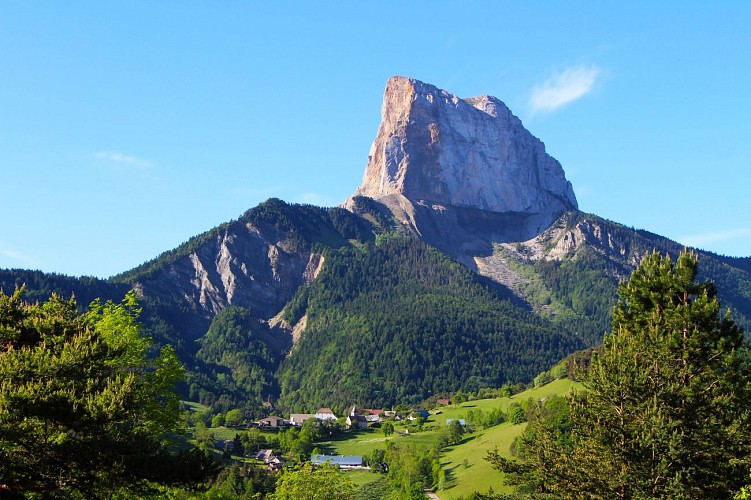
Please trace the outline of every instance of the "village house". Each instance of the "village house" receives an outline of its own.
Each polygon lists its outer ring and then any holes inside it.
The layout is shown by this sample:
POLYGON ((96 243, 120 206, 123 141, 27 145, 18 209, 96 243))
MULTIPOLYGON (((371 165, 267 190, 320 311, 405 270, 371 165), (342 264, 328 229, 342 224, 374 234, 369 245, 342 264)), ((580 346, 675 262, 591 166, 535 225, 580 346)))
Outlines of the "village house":
POLYGON ((283 418, 274 416, 270 416, 260 420, 257 423, 259 427, 281 427, 287 425, 287 421, 283 418))
POLYGON ((315 418, 314 414, 290 414, 289 421, 290 424, 296 426, 301 426, 308 420, 315 418))
POLYGON ((258 460, 262 460, 267 466, 269 471, 274 472, 278 471, 282 467, 285 462, 283 458, 276 457, 271 449, 263 449, 265 450, 260 450, 252 457, 258 460))
POLYGON ((347 411, 348 416, 355 417, 360 415, 361 414, 360 411, 356 405, 354 405, 347 411))
POLYGON ((363 417, 366 421, 368 423, 377 423, 381 421, 381 419, 380 415, 376 414, 367 414, 363 415, 363 417))
POLYGON ((338 466, 341 469, 368 469, 370 468, 363 465, 363 456, 345 456, 325 455, 313 454, 311 457, 310 462, 316 465, 329 464, 338 466))
POLYGON ((368 422, 365 416, 361 415, 354 416, 348 415, 345 422, 347 427, 351 429, 366 429, 368 425, 368 422))
POLYGON ((314 415, 314 417, 322 421, 329 420, 337 420, 337 417, 330 408, 320 408, 314 415))
POLYGON ((251 457, 258 460, 261 460, 267 463, 272 459, 274 458, 274 454, 272 449, 263 449, 256 452, 257 453, 251 457))
POLYGON ((411 414, 407 417, 409 421, 413 421, 419 418, 427 419, 429 416, 429 412, 426 410, 413 410, 411 414))
POLYGON ((376 423, 381 421, 380 415, 383 413, 383 410, 369 409, 361 409, 354 405, 347 410, 347 417, 345 423, 348 428, 357 429, 366 429, 369 423, 376 423))

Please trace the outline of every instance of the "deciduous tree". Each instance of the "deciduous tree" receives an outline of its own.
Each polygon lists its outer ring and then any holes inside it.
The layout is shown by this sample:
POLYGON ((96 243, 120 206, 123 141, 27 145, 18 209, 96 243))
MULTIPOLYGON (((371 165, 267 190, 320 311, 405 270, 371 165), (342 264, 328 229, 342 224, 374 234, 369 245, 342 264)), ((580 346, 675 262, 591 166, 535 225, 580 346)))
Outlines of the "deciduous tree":
POLYGON ((354 488, 349 479, 342 474, 336 466, 324 465, 320 467, 315 467, 309 462, 296 469, 284 469, 277 480, 276 491, 269 497, 273 500, 350 500, 354 498, 354 488))
POLYGON ((100 497, 122 488, 142 492, 150 483, 175 484, 202 480, 212 472, 211 461, 205 461, 202 454, 189 453, 179 457, 169 453, 161 441, 165 433, 176 428, 180 420, 179 402, 173 386, 181 378, 182 369, 173 350, 165 346, 155 359, 147 356, 152 343, 141 335, 136 318, 140 311, 134 292, 128 293, 121 304, 94 302, 87 313, 79 315, 75 301, 53 296, 45 303, 28 304, 22 300, 22 289, 12 295, 0 295, 0 490, 22 495, 69 496, 73 491, 90 498, 100 497))

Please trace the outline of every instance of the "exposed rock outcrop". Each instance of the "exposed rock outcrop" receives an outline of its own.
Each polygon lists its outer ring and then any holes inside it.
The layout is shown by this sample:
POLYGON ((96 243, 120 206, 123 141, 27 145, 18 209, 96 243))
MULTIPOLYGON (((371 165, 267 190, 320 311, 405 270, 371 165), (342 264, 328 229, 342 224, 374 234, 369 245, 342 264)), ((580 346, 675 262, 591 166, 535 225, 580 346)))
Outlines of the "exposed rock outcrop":
POLYGON ((269 319, 280 312, 301 285, 314 279, 323 267, 323 257, 315 252, 288 249, 287 235, 261 230, 250 223, 237 221, 218 233, 209 241, 198 247, 186 256, 139 280, 133 285, 142 296, 158 297, 187 305, 191 310, 193 321, 198 323, 191 328, 193 336, 203 334, 211 319, 226 306, 233 305, 249 308, 259 319, 269 319))
POLYGON ((500 242, 526 241, 540 234, 565 212, 578 209, 576 198, 559 162, 546 153, 544 144, 524 128, 520 120, 499 100, 490 96, 462 99, 446 91, 413 79, 396 76, 387 81, 382 108, 382 120, 371 148, 362 184, 343 206, 358 213, 357 197, 366 197, 379 201, 402 223, 421 238, 474 270, 479 271, 475 257, 492 255, 494 244, 500 242))
POLYGON ((576 198, 560 164, 545 152, 544 144, 524 128, 520 120, 498 99, 488 96, 463 99, 429 84, 405 77, 393 77, 387 83, 382 108, 382 120, 371 148, 363 181, 355 194, 381 200, 395 208, 400 205, 405 221, 410 223, 408 203, 432 207, 457 207, 535 218, 534 228, 548 224, 565 211, 577 208, 576 198))

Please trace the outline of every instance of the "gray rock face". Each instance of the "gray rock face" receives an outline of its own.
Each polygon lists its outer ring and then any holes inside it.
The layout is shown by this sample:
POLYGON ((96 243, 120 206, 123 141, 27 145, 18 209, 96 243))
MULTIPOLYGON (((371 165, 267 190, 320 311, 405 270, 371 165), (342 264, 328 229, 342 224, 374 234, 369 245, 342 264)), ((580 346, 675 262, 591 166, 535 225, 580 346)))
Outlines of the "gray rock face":
POLYGON ((464 99, 425 83, 405 77, 393 77, 387 82, 382 109, 382 121, 370 152, 363 181, 355 194, 376 199, 402 197, 415 204, 461 207, 506 214, 543 216, 548 224, 563 212, 577 208, 576 198, 559 162, 547 154, 543 143, 524 128, 520 120, 497 98, 487 96, 464 99))
POLYGON ((147 276, 131 284, 141 296, 158 297, 162 300, 171 301, 184 305, 189 310, 192 323, 185 328, 194 336, 202 335, 213 317, 224 308, 231 305, 246 307, 259 319, 268 320, 281 311, 300 286, 313 280, 321 270, 323 259, 322 255, 309 251, 300 251, 289 248, 288 234, 260 230, 251 224, 239 221, 233 223, 187 255, 147 276))

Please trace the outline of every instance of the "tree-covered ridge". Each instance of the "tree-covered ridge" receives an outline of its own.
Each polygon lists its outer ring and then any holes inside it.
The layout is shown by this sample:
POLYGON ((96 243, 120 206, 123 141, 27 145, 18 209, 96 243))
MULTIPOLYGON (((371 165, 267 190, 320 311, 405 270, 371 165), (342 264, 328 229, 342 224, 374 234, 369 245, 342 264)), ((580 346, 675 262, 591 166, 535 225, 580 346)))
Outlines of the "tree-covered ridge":
POLYGON ((371 225, 365 220, 340 207, 324 208, 302 204, 289 204, 277 198, 272 198, 245 212, 238 220, 230 221, 191 238, 186 242, 131 270, 117 275, 111 278, 112 282, 132 283, 166 266, 174 263, 232 228, 236 224, 250 224, 268 234, 276 234, 282 239, 286 240, 291 251, 309 250, 313 244, 336 247, 348 244, 348 240, 364 241, 373 238, 371 225))
POLYGON ((247 309, 231 306, 218 313, 213 320, 205 336, 197 342, 200 346, 194 358, 199 366, 188 376, 190 400, 211 404, 221 397, 234 406, 240 406, 242 402, 257 408, 261 402, 276 398, 279 392, 278 384, 274 374, 288 347, 283 339, 274 339, 267 326, 259 322, 247 309))
POLYGON ((299 342, 279 370, 282 405, 292 408, 309 408, 324 404, 342 408, 353 401, 376 407, 403 402, 417 402, 437 392, 502 385, 506 381, 528 380, 555 361, 582 346, 581 342, 543 320, 516 306, 497 288, 418 240, 403 236, 383 235, 375 242, 360 248, 344 248, 327 253, 325 269, 312 284, 301 290, 288 317, 294 321, 304 314, 308 315, 308 325, 299 342))
POLYGON ((192 237, 174 249, 163 252, 159 256, 140 265, 130 270, 111 277, 109 280, 115 283, 132 283, 190 254, 201 246, 211 241, 218 235, 230 228, 237 221, 231 221, 215 227, 208 231, 192 237))
POLYGON ((240 221, 250 224, 270 234, 283 234, 284 239, 290 242, 290 249, 294 251, 310 250, 314 246, 330 247, 335 248, 348 245, 351 239, 361 242, 373 240, 373 227, 368 221, 342 208, 324 208, 302 204, 289 204, 281 200, 273 198, 245 212, 240 221))
POLYGON ((66 297, 74 295, 80 307, 84 307, 96 299, 109 300, 120 300, 130 288, 127 284, 116 284, 98 278, 85 276, 79 277, 72 277, 60 274, 18 269, 10 269, 8 270, 0 270, 0 290, 7 294, 13 293, 15 289, 25 286, 24 299, 29 302, 44 302, 54 294, 66 297))
MULTIPOLYGON (((655 250, 665 254, 676 256, 684 249, 682 245, 645 230, 638 230, 583 212, 568 212, 559 223, 565 233, 577 232, 576 238, 583 238, 587 244, 580 244, 567 254, 557 259, 534 259, 525 255, 526 250, 522 244, 517 244, 518 249, 515 253, 502 249, 512 268, 524 278, 523 294, 538 312, 550 315, 553 323, 563 329, 574 333, 589 345, 599 344, 610 325, 612 308, 617 301, 617 286, 630 275, 644 256, 655 250)), ((697 252, 702 256, 698 275, 700 279, 711 279, 718 283, 719 299, 730 308, 738 324, 746 330, 751 329, 751 274, 743 266, 745 260, 723 257, 707 252, 697 252)), ((549 230, 540 237, 546 251, 550 251, 557 242, 553 233, 549 230)))

